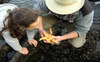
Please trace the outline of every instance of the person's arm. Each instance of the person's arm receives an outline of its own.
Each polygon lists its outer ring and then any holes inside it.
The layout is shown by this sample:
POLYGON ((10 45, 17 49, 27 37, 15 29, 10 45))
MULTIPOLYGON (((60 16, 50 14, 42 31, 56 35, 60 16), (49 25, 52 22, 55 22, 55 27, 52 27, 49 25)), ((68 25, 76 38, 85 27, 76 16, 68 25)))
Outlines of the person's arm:
POLYGON ((78 37, 78 33, 75 31, 73 31, 69 33, 62 36, 53 36, 55 40, 59 42, 60 41, 69 39, 76 38, 78 37))
POLYGON ((23 54, 28 54, 28 52, 27 48, 23 47, 19 44, 19 42, 17 38, 13 38, 10 36, 10 32, 8 30, 4 30, 6 31, 3 31, 2 37, 3 36, 5 40, 8 44, 9 45, 15 50, 18 51, 23 54))
POLYGON ((75 38, 82 35, 87 33, 90 29, 91 26, 93 22, 93 18, 94 12, 93 10, 91 13, 83 17, 80 17, 80 16, 74 21, 76 21, 75 24, 76 30, 69 33, 63 36, 64 37, 66 37, 68 39, 75 38))
POLYGON ((38 29, 41 36, 42 38, 43 36, 43 32, 47 32, 43 29, 42 22, 42 18, 43 17, 39 16, 40 23, 39 24, 39 28, 38 29))
MULTIPOLYGON (((28 39, 28 40, 32 40, 37 31, 38 30, 26 30, 27 35, 28 39)), ((42 24, 42 17, 40 15, 38 18, 39 22, 40 21, 37 29, 38 29, 41 36, 42 37, 43 32, 44 32, 42 24)))
POLYGON ((70 39, 75 38, 87 33, 90 29, 91 26, 93 22, 94 11, 91 12, 91 13, 85 16, 84 17, 80 16, 74 21, 76 21, 75 24, 76 30, 62 36, 56 36, 58 37, 54 36, 54 37, 56 41, 60 41, 70 39))
POLYGON ((78 33, 75 31, 73 31, 69 33, 62 36, 61 35, 62 39, 63 40, 69 39, 76 38, 78 37, 78 33))
MULTIPOLYGON (((40 34, 41 38, 44 37, 43 32, 48 33, 43 29, 42 22, 42 17, 40 15, 39 18, 40 21, 38 30, 40 34)), ((44 42, 46 43, 45 39, 44 42)))
POLYGON ((37 32, 37 30, 36 29, 32 30, 28 30, 28 28, 26 31, 29 44, 32 45, 34 45, 36 47, 38 43, 34 38, 33 40, 33 38, 37 32))
POLYGON ((7 43, 11 46, 14 50, 19 51, 22 49, 21 44, 20 46, 19 42, 17 38, 13 38, 10 36, 10 32, 7 30, 6 29, 3 33, 3 35, 2 35, 7 43))

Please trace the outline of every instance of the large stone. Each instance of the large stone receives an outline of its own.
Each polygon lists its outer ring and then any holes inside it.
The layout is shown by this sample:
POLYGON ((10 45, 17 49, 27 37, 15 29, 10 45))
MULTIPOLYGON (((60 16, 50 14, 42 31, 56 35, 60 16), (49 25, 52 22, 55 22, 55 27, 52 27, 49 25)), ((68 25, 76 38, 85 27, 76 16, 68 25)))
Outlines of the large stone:
MULTIPOLYGON (((17 52, 10 47, 4 40, 1 35, 0 38, 0 48, 1 46, 0 51, 0 62, 9 62, 7 61, 12 60, 10 59, 14 56, 16 56, 16 53, 17 55, 16 59, 20 57, 21 54, 18 52, 17 52)), ((27 39, 26 34, 25 37, 24 35, 22 39, 20 39, 19 43, 20 41, 20 44, 24 47, 26 47, 30 44, 27 43, 27 39)), ((12 62, 16 62, 17 60, 12 59, 15 60, 12 62)))
MULTIPOLYGON (((92 31, 90 30, 87 35, 86 39, 86 43, 81 47, 79 48, 75 48, 70 45, 67 41, 67 40, 61 42, 61 44, 57 45, 53 45, 44 43, 43 41, 39 42, 38 43, 38 45, 35 49, 34 46, 28 46, 28 48, 30 52, 28 55, 22 55, 17 52, 10 61, 13 62, 13 61, 18 62, 76 62, 74 61, 78 62, 82 62, 87 61, 91 62, 94 61, 98 62, 100 58, 100 50, 96 49, 97 42, 100 40, 99 32, 95 31, 92 31)), ((67 31, 64 26, 60 23, 61 24, 57 24, 56 20, 53 16, 49 15, 47 17, 46 15, 43 19, 43 23, 44 29, 48 32, 49 32, 49 28, 52 27, 54 35, 62 35, 61 32, 62 34, 63 30, 66 30, 67 31), (50 21, 49 24, 48 22, 49 21, 50 21), (46 25, 47 23, 48 23, 48 25, 46 25)), ((40 36, 39 36, 38 32, 35 37, 36 40, 39 41, 40 36)))
POLYGON ((91 1, 100 1, 100 0, 88 0, 91 1))
POLYGON ((0 4, 5 3, 7 3, 11 0, 0 0, 0 4))

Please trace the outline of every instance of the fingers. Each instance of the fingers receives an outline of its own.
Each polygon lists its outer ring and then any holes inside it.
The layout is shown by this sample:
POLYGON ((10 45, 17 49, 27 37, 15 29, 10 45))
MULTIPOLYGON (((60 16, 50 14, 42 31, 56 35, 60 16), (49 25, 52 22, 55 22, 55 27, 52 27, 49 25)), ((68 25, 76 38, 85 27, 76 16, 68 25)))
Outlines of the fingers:
POLYGON ((27 48, 23 47, 19 52, 24 55, 28 54, 29 52, 27 48))
POLYGON ((29 52, 27 48, 25 48, 26 52, 23 54, 28 54, 29 52))
POLYGON ((32 45, 32 41, 29 41, 29 44, 32 45))
POLYGON ((34 42, 31 43, 35 46, 33 47, 37 47, 37 41, 35 39, 34 42))
POLYGON ((28 51, 29 52, 24 52, 21 54, 26 55, 30 52, 28 51))
POLYGON ((37 41, 33 39, 34 40, 30 40, 29 43, 30 45, 34 45, 34 47, 37 47, 37 41))
POLYGON ((44 37, 44 35, 42 34, 39 35, 42 37, 44 37))
POLYGON ((57 37, 55 36, 52 37, 56 40, 57 40, 57 37))
POLYGON ((44 43, 47 43, 46 39, 45 41, 44 39, 44 43))

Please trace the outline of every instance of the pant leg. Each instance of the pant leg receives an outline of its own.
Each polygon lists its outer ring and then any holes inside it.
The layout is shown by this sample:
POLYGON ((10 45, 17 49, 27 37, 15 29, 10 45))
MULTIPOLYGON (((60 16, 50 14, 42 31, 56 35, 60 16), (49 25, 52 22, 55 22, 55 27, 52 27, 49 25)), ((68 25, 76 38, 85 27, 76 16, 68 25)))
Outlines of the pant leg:
MULTIPOLYGON (((86 41, 85 37, 86 39, 86 34, 83 35, 77 38, 71 39, 68 40, 68 41, 73 47, 78 48, 82 46, 83 46, 86 41)), ((75 30, 75 24, 73 23, 67 23, 69 24, 65 24, 66 29, 67 27, 68 32, 73 32, 71 31, 75 30)))
POLYGON ((82 46, 83 46, 86 41, 85 37, 86 39, 86 34, 83 35, 77 38, 71 39, 68 40, 68 41, 73 47, 78 48, 82 46))

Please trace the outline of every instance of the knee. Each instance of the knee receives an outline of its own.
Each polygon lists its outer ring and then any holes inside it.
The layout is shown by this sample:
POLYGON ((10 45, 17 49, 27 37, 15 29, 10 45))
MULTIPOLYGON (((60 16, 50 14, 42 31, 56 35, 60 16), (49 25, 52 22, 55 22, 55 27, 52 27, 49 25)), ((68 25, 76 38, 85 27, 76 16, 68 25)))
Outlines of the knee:
POLYGON ((72 45, 73 47, 78 48, 82 47, 82 45, 72 45))

